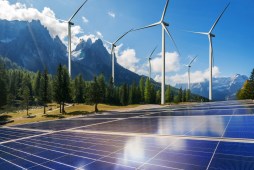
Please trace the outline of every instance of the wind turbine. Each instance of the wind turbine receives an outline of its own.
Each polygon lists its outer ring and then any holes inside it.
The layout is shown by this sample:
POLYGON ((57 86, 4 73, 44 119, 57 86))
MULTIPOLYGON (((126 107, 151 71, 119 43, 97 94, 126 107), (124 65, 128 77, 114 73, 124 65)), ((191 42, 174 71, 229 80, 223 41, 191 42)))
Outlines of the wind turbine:
POLYGON ((188 65, 185 66, 188 67, 188 90, 190 90, 190 71, 191 65, 193 62, 197 57, 198 56, 194 57, 188 65))
POLYGON ((104 40, 102 41, 104 41, 111 45, 111 50, 112 64, 112 74, 113 84, 115 81, 115 75, 114 71, 115 73, 115 67, 114 69, 115 64, 115 60, 114 62, 115 56, 115 51, 116 43, 119 41, 130 32, 134 29, 130 29, 130 30, 123 34, 116 40, 113 42, 114 43, 104 40))
POLYGON ((69 75, 71 78, 71 26, 75 24, 72 22, 72 20, 79 11, 84 5, 88 0, 85 0, 85 1, 77 10, 69 19, 68 21, 64 21, 68 23, 68 69, 69 75))
POLYGON ((210 72, 209 83, 209 100, 212 101, 212 74, 213 58, 213 49, 212 38, 216 37, 215 36, 212 32, 219 21, 226 10, 230 4, 229 2, 228 4, 224 9, 215 22, 209 31, 210 32, 194 32, 190 31, 193 33, 205 35, 207 35, 209 40, 209 68, 210 72))
POLYGON ((167 9, 169 1, 170 0, 167 0, 160 21, 157 22, 144 27, 139 28, 134 30, 135 31, 144 29, 154 27, 160 25, 162 26, 162 72, 161 89, 161 104, 165 104, 165 30, 166 32, 173 42, 179 54, 180 54, 175 42, 172 36, 167 28, 170 25, 164 21, 165 16, 167 9))
POLYGON ((151 78, 151 59, 153 58, 151 58, 153 54, 157 48, 157 45, 151 53, 148 59, 149 61, 149 81, 151 78))

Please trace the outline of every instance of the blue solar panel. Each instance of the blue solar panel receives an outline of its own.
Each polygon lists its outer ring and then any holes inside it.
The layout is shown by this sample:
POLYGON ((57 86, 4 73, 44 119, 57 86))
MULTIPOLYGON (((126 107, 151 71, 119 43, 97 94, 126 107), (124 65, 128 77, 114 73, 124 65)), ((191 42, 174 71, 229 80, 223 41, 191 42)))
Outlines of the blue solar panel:
POLYGON ((143 110, 139 111, 122 113, 110 113, 86 117, 53 121, 43 122, 16 126, 11 128, 0 128, 0 169, 75 169, 79 168, 88 170, 97 169, 180 169, 254 169, 254 143, 252 140, 254 137, 254 116, 251 115, 253 106, 248 106, 248 103, 230 102, 218 102, 195 106, 190 109, 186 106, 178 109, 177 106, 143 110), (238 142, 233 141, 238 137, 238 142))

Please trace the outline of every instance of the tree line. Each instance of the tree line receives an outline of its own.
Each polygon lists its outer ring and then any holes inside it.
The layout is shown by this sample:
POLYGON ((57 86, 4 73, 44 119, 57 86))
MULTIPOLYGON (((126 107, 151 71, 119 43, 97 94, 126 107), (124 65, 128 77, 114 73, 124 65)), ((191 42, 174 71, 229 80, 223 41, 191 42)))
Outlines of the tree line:
MULTIPOLYGON (((70 78, 66 67, 60 64, 57 69, 56 76, 49 75, 46 68, 43 72, 39 71, 36 73, 31 72, 19 68, 17 69, 5 69, 4 63, 0 63, 0 107, 5 105, 18 107, 23 106, 28 110, 28 105, 39 106, 44 106, 44 113, 46 113, 46 109, 47 103, 54 102, 58 103, 60 106, 60 112, 65 113, 65 103, 82 103, 95 105, 95 111, 99 111, 97 105, 101 103, 112 105, 146 104, 159 104, 161 99, 161 93, 159 88, 147 78, 142 77, 137 85, 134 81, 131 85, 125 84, 117 86, 114 85, 112 79, 107 82, 102 74, 95 77, 93 81, 85 81, 82 75, 78 75, 72 80, 70 78)), ((172 102, 176 103, 190 101, 191 95, 190 91, 180 88, 178 91, 172 90, 170 86, 166 86, 165 98, 167 103, 172 102)))
POLYGON ((243 83, 243 87, 237 92, 237 99, 241 100, 248 99, 252 99, 253 101, 254 97, 254 69, 253 69, 250 76, 248 80, 246 80, 244 84, 243 83))

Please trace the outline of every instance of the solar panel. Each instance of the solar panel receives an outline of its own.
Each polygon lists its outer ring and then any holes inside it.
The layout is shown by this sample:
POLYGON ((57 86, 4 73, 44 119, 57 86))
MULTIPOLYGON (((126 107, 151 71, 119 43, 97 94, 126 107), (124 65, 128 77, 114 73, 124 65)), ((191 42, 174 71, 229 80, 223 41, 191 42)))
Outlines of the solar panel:
POLYGON ((218 102, 194 106, 188 111, 188 106, 184 106, 180 109, 176 109, 178 106, 170 107, 165 107, 132 112, 116 113, 109 113, 85 117, 52 121, 7 127, 0 128, 0 169, 92 169, 217 169, 254 169, 254 156, 253 152, 254 146, 254 116, 251 115, 252 111, 252 103, 242 103, 230 101, 231 102, 218 102))

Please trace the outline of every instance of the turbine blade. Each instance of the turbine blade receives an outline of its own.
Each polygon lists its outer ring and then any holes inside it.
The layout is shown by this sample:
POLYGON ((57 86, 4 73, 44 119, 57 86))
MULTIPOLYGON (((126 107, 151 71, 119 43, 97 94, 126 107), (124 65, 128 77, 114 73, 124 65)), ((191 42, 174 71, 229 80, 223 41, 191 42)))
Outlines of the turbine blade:
POLYGON ((151 24, 137 29, 132 30, 134 31, 140 30, 144 29, 156 26, 160 24, 160 22, 158 22, 151 24))
POLYGON ((174 45, 179 55, 181 56, 181 55, 177 46, 175 42, 175 41, 170 33, 167 28, 163 23, 162 25, 164 29, 167 33, 173 42, 174 45))
POLYGON ((209 32, 210 33, 211 33, 217 24, 224 13, 230 4, 230 1, 227 6, 226 6, 222 12, 213 25, 209 32))
POLYGON ((157 48, 157 45, 152 52, 149 57, 150 60, 153 54, 157 48))
POLYGON ((167 0, 166 3, 166 4, 164 8, 164 10, 162 14, 161 21, 163 21, 166 13, 169 1, 170 0, 167 0))
POLYGON ((208 33, 204 32, 200 32, 188 31, 186 29, 186 32, 188 32, 196 34, 208 35, 208 33))
POLYGON ((132 29, 131 29, 125 33, 118 38, 114 43, 111 43, 114 45, 121 39, 130 32, 134 30, 132 29))
POLYGON ((88 0, 85 0, 85 1, 77 10, 70 18, 68 21, 69 22, 72 20, 79 11, 84 5, 88 0))
POLYGON ((191 61, 189 64, 190 67, 191 65, 197 57, 196 55, 191 61))

